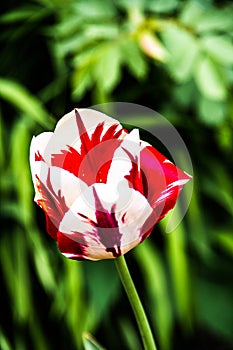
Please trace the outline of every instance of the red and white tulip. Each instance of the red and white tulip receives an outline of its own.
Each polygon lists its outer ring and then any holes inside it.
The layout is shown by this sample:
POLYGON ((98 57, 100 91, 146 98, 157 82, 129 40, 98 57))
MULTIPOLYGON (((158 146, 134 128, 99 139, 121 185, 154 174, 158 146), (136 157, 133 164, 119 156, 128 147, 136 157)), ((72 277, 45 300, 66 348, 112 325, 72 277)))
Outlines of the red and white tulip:
POLYGON ((124 254, 128 251, 142 242, 151 232, 155 224, 160 220, 174 207, 182 187, 191 177, 179 169, 153 147, 147 143, 140 140, 139 131, 135 129, 129 132, 123 128, 119 122, 97 111, 90 109, 76 109, 66 115, 58 122, 54 132, 45 132, 32 139, 30 150, 30 162, 33 181, 35 189, 35 202, 45 211, 48 234, 58 242, 58 247, 65 256, 72 259, 87 259, 94 260, 114 258, 124 254))

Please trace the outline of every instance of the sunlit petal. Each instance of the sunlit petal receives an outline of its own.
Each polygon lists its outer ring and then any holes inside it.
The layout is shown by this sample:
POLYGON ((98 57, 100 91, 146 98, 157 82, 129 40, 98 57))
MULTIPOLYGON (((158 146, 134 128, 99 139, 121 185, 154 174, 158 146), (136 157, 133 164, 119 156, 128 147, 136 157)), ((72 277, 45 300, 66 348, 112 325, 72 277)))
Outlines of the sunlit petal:
POLYGON ((74 203, 64 217, 60 225, 59 230, 69 238, 80 244, 80 238, 85 241, 86 247, 86 254, 92 259, 113 258, 122 254, 122 252, 130 249, 139 243, 142 233, 142 226, 151 213, 152 209, 145 198, 138 192, 128 187, 127 182, 124 181, 116 188, 106 184, 96 184, 88 188, 74 203))
POLYGON ((49 218, 56 227, 58 227, 64 215, 69 208, 80 194, 83 191, 87 188, 86 184, 84 182, 65 170, 61 169, 57 167, 50 167, 44 162, 38 162, 35 171, 35 193, 36 191, 35 200, 39 206, 40 205, 48 216, 49 218))

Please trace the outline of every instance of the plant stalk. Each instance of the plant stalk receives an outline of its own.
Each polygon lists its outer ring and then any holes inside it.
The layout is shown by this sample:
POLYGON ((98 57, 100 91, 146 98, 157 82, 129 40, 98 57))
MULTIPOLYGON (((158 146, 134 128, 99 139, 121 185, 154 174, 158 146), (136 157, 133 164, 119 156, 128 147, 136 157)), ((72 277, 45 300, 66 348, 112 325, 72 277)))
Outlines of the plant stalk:
POLYGON ((123 285, 126 292, 132 308, 139 328, 143 344, 145 350, 157 350, 152 333, 150 326, 143 307, 132 279, 125 260, 124 255, 114 259, 120 277, 123 285))

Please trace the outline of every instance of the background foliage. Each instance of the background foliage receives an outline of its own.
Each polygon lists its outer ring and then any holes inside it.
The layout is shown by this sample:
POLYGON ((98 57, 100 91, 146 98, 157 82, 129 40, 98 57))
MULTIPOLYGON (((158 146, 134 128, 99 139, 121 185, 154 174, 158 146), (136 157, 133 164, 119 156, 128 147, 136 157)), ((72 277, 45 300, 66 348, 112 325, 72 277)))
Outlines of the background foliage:
POLYGON ((163 0, 89 0, 47 0, 15 1, 1 2, 0 31, 0 110, 1 126, 0 135, 1 197, 2 227, 0 239, 1 279, 1 313, 0 348, 4 350, 17 349, 101 349, 88 333, 92 334, 107 349, 141 349, 140 341, 133 316, 121 286, 112 261, 80 262, 69 261, 59 254, 55 243, 45 233, 43 213, 33 204, 33 190, 28 165, 28 150, 32 135, 51 129, 59 118, 75 106, 83 107, 110 101, 122 101, 142 104, 163 114, 180 132, 190 152, 194 168, 194 191, 188 215, 172 234, 163 234, 166 218, 155 229, 150 238, 126 256, 151 322, 160 350, 171 350, 186 347, 190 349, 230 349, 233 344, 233 313, 231 299, 232 278, 231 269, 233 247, 232 232, 232 158, 233 90, 233 7, 231 1, 163 0))

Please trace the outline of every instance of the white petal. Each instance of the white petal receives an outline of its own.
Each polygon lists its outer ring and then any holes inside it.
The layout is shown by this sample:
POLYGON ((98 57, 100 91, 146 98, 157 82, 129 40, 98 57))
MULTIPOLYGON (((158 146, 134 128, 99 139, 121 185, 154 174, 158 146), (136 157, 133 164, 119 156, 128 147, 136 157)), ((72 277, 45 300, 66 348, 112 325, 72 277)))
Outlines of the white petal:
POLYGON ((65 235, 76 243, 83 244, 83 239, 85 242, 85 250, 88 257, 86 258, 93 260, 97 260, 106 253, 106 247, 102 244, 98 238, 98 233, 96 228, 93 224, 93 222, 96 222, 95 209, 95 202, 92 188, 90 187, 78 198, 74 202, 69 211, 65 214, 63 219, 60 224, 59 228, 59 232, 65 235), (80 234, 82 235, 81 240, 80 238, 80 234))
POLYGON ((105 208, 107 210, 111 211, 112 205, 117 201, 118 195, 115 189, 105 184, 99 183, 93 185, 89 187, 84 191, 81 194, 75 201, 68 212, 66 214, 60 226, 60 232, 70 234, 76 229, 80 232, 85 233, 85 230, 93 232, 93 225, 91 225, 91 221, 96 222, 97 221, 95 213, 96 209, 95 196, 94 198, 93 188, 95 189, 100 199, 102 204, 105 208), (83 216, 87 217, 90 221, 84 219, 83 216))
MULTIPOLYGON (((100 112, 93 109, 87 108, 88 109, 83 108, 85 109, 77 109, 79 113, 88 132, 89 132, 94 129, 98 124, 103 122, 110 125, 115 124, 119 124, 119 126, 121 126, 118 120, 115 119, 110 117, 105 114, 100 112)), ((74 110, 62 117, 58 122, 55 129, 55 132, 57 132, 59 128, 63 128, 63 127, 68 125, 69 124, 74 127, 77 128, 75 113, 75 111, 74 110)))
POLYGON ((91 186, 84 192, 80 196, 73 204, 70 209, 65 215, 58 230, 71 239, 79 243, 81 232, 86 243, 86 254, 88 258, 93 260, 113 258, 114 257, 111 251, 108 251, 108 248, 119 247, 123 253, 140 243, 140 240, 143 233, 142 228, 145 222, 152 212, 152 209, 144 196, 138 192, 128 187, 126 182, 118 183, 118 188, 105 184, 95 184, 91 186), (96 209, 96 198, 93 191, 95 191, 102 206, 108 213, 112 212, 116 220, 116 226, 98 229, 96 209), (117 244, 113 239, 117 233, 119 241, 117 244), (106 244, 107 241, 111 242, 112 238, 112 245, 108 246, 106 244))
POLYGON ((165 190, 161 192, 161 196, 157 199, 155 203, 156 205, 162 202, 167 198, 170 197, 176 187, 180 188, 180 190, 182 189, 183 185, 187 183, 190 179, 188 178, 184 179, 177 180, 169 184, 165 190))
POLYGON ((140 146, 139 129, 133 129, 129 134, 124 137, 124 139, 120 145, 116 150, 114 154, 108 174, 107 183, 113 186, 117 186, 120 181, 124 180, 126 175, 129 175, 132 168, 132 159, 137 165, 139 171, 140 169, 140 146))
MULTIPOLYGON (((75 109, 73 111, 67 114, 59 120, 57 124, 55 129, 54 134, 46 148, 45 159, 48 164, 51 164, 51 154, 59 154, 63 150, 67 150, 69 145, 79 152, 81 147, 80 132, 77 122, 76 118, 75 109)), ((90 139, 94 131, 99 124, 104 123, 103 130, 101 135, 103 136, 108 129, 113 125, 117 124, 116 132, 122 129, 121 124, 116 120, 102 113, 95 110, 89 109, 77 109, 78 112, 81 118, 81 120, 84 126, 84 130, 86 130, 90 139)), ((123 132, 120 138, 124 137, 125 133, 123 132)))
POLYGON ((141 242, 141 238, 144 233, 146 233, 142 231, 143 226, 153 211, 145 197, 141 193, 137 191, 132 190, 132 195, 130 204, 127 209, 126 215, 124 217, 124 222, 121 220, 119 220, 119 229, 122 234, 121 247, 123 254, 137 245, 141 242))
MULTIPOLYGON (((35 162, 37 163, 35 168, 36 174, 39 179, 49 192, 53 192, 57 196, 64 197, 66 204, 68 208, 72 205, 75 200, 80 196, 81 192, 87 190, 87 185, 81 180, 69 172, 63 169, 56 167, 50 167, 44 162, 35 162)), ((35 196, 35 201, 42 200, 42 195, 37 186, 35 186, 36 195, 35 196)))
POLYGON ((30 164, 33 182, 35 181, 35 172, 37 168, 38 164, 38 161, 36 161, 36 156, 41 156, 43 159, 44 157, 45 150, 53 134, 52 132, 44 132, 35 137, 34 135, 33 137, 30 146, 30 164))

